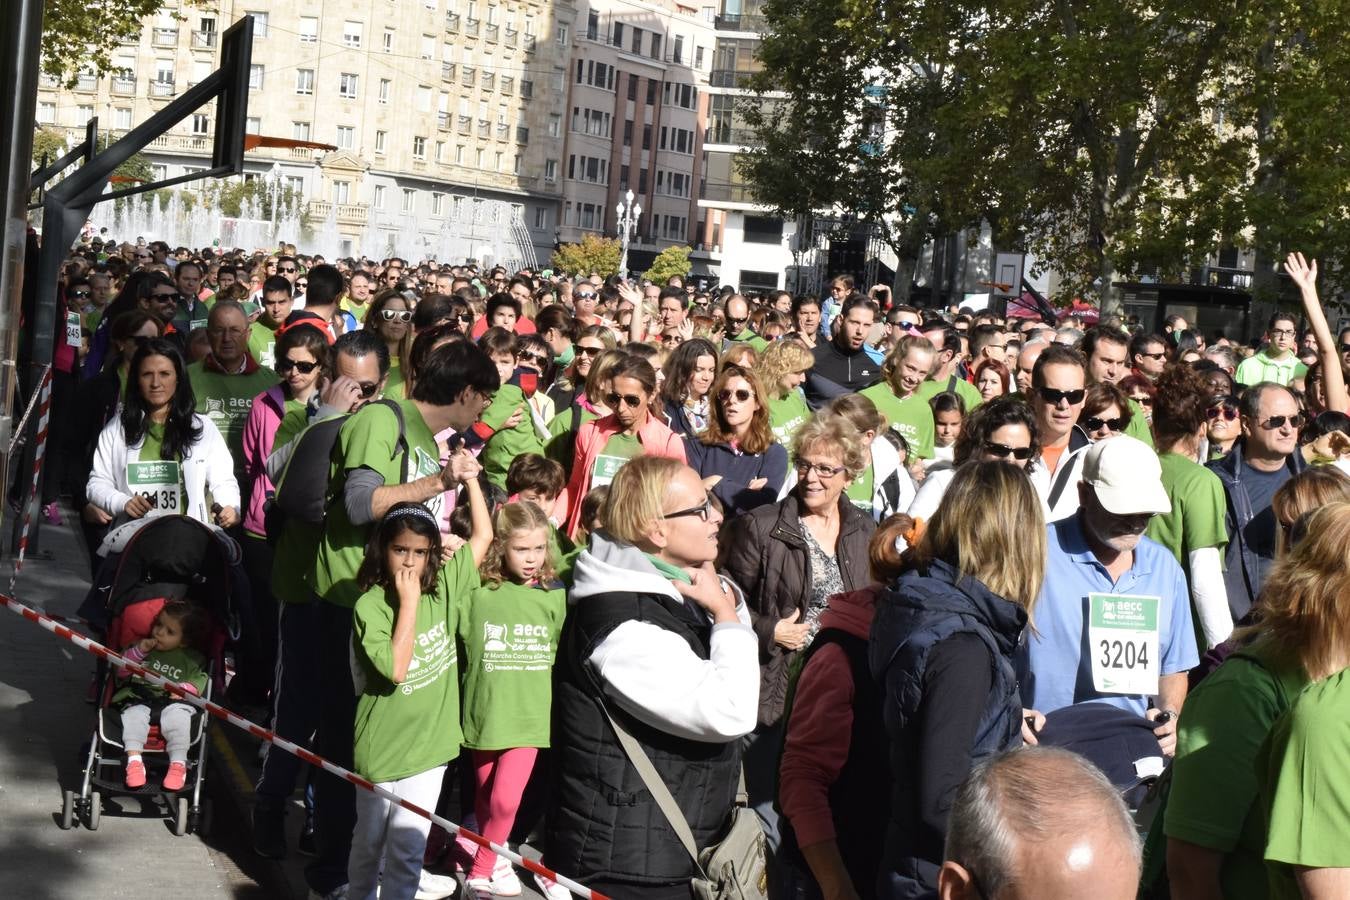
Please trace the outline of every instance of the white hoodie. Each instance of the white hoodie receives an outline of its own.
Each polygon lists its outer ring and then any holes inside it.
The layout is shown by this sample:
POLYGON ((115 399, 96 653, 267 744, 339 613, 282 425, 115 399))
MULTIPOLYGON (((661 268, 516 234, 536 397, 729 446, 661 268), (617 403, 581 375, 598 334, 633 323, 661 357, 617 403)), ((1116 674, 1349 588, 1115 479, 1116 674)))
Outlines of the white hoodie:
MULTIPOLYGON (((607 697, 646 725, 683 738, 721 744, 752 732, 756 724, 760 678, 758 645, 740 589, 723 577, 738 599, 736 611, 740 623, 714 624, 710 640, 710 659, 704 660, 693 652, 683 637, 650 623, 633 620, 621 623, 599 642, 586 662, 598 677, 607 697)), ((581 605, 588 597, 615 592, 659 594, 684 604, 685 599, 639 549, 598 532, 591 536, 589 548, 577 557, 571 601, 581 605)))

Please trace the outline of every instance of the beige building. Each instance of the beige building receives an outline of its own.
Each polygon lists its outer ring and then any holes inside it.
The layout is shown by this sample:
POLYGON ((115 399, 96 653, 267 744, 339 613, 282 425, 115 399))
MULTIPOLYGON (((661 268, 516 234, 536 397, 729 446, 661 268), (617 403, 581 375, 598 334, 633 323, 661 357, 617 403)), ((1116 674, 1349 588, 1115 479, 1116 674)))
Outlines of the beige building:
POLYGON ((670 0, 583 0, 576 22, 561 126, 566 130, 560 172, 563 188, 561 242, 577 241, 586 233, 617 235, 617 205, 630 189, 643 209, 629 253, 630 269, 641 272, 663 247, 695 244, 701 231, 698 203, 707 112, 707 88, 714 47, 713 10, 670 0))
MULTIPOLYGON (((332 5, 318 0, 221 0, 212 7, 173 6, 147 22, 138 40, 116 49, 111 73, 85 73, 70 91, 44 81, 38 97, 37 122, 79 136, 91 115, 114 136, 145 120, 219 65, 219 35, 245 14, 255 17, 248 132, 335 145, 336 150, 258 149, 247 154, 245 178, 273 178, 302 192, 330 253, 452 257, 545 262, 554 242, 563 185, 561 100, 569 89, 568 65, 576 14, 573 0, 388 0, 332 5)), ((146 151, 159 177, 172 177, 208 166, 213 129, 212 108, 207 106, 155 141, 146 151)))

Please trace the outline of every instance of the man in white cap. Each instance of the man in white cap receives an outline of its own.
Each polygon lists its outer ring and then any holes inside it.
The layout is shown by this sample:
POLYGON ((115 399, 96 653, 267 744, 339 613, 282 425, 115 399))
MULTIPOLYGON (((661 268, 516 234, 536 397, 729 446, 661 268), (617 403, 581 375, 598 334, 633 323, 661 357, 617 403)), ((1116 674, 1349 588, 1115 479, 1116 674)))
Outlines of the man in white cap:
POLYGON ((1082 702, 1107 703, 1158 722, 1155 732, 1164 752, 1170 755, 1175 744, 1175 721, 1187 693, 1187 672, 1198 663, 1185 573, 1167 549, 1143 535, 1152 516, 1170 511, 1171 504, 1162 484, 1160 461, 1152 449, 1137 439, 1123 435, 1093 445, 1084 457, 1077 514, 1049 525, 1048 558, 1042 590, 1031 615, 1036 626, 1018 650, 1024 707, 1044 713, 1082 702))

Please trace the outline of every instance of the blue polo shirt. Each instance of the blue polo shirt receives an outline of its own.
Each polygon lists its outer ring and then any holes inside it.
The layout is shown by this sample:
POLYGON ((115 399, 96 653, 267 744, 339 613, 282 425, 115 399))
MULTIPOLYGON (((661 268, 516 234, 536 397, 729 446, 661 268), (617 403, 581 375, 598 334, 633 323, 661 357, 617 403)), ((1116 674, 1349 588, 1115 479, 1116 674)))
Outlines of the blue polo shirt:
POLYGON ((1182 568, 1168 549, 1144 536, 1139 541, 1131 568, 1113 583, 1104 565, 1097 560, 1088 545, 1080 524, 1080 514, 1049 525, 1049 552, 1043 586, 1032 616, 1036 631, 1029 630, 1016 655, 1024 706, 1045 713, 1079 702, 1100 701, 1143 715, 1148 707, 1148 697, 1097 693, 1093 684, 1087 623, 1088 595, 1094 593, 1161 597, 1158 614, 1161 675, 1185 672, 1198 664, 1187 585, 1182 568))

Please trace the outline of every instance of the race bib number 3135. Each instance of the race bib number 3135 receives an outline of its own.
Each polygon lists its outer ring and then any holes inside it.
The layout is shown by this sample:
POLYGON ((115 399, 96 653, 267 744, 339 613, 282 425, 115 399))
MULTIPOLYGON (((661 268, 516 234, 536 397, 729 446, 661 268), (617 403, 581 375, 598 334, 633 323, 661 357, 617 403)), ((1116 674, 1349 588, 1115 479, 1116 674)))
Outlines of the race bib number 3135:
POLYGON ((1160 597, 1101 594, 1089 594, 1089 640, 1094 688, 1103 693, 1134 695, 1157 695, 1160 675, 1158 618, 1160 597))
POLYGON ((180 465, 177 461, 155 460, 157 461, 131 462, 127 463, 127 481, 131 493, 144 496, 151 506, 148 517, 183 513, 180 465))

